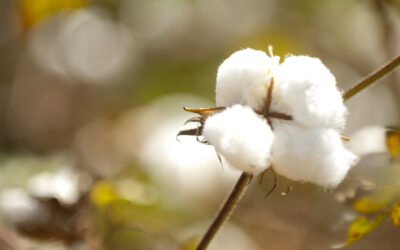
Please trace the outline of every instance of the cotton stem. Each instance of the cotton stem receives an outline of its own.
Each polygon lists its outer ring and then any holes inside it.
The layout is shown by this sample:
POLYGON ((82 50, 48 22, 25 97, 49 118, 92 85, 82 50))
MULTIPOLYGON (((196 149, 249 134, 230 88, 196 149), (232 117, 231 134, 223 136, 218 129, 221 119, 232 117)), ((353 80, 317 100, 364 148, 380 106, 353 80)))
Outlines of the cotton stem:
POLYGON ((234 188, 227 199, 217 216, 212 223, 196 248, 196 250, 205 250, 220 228, 225 221, 229 216, 233 210, 236 204, 239 200, 245 189, 251 179, 252 175, 247 173, 243 172, 237 182, 234 188))
POLYGON ((357 84, 353 87, 346 91, 343 95, 343 99, 346 100, 350 98, 367 87, 395 69, 400 63, 400 55, 391 60, 376 71, 372 73, 362 80, 357 84))

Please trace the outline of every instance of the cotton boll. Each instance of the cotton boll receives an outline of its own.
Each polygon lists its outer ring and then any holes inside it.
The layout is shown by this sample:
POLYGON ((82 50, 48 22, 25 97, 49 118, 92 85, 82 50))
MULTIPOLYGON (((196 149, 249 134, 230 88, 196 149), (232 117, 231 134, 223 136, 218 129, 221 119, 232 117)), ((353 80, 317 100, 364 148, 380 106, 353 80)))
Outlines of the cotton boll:
POLYGON ((298 181, 311 182, 326 187, 335 187, 343 180, 351 166, 353 166, 359 160, 356 156, 345 148, 340 135, 336 130, 327 128, 312 128, 310 129, 297 126, 296 125, 282 122, 280 126, 276 126, 274 131, 275 139, 272 149, 273 161, 273 168, 277 173, 290 179, 298 181))
POLYGON ((319 59, 306 56, 290 56, 275 70, 275 82, 272 103, 272 107, 275 111, 286 112, 293 116, 294 120, 304 126, 311 127, 328 127, 338 129, 343 129, 346 121, 347 110, 343 103, 342 95, 336 87, 336 82, 335 78, 319 59))
POLYGON ((20 222, 32 218, 44 216, 40 213, 39 206, 40 206, 37 200, 36 200, 25 191, 21 188, 10 188, 3 190, 0 194, 0 210, 3 215, 7 217, 14 222, 20 222))
POLYGON ((267 123, 265 119, 255 113, 251 108, 239 105, 235 105, 222 112, 214 115, 208 118, 205 123, 203 131, 203 135, 216 149, 219 154, 233 167, 243 171, 256 174, 261 172, 268 168, 271 162, 271 147, 273 140, 273 134, 270 127, 267 123))
POLYGON ((71 205, 75 204, 78 200, 80 196, 80 191, 78 185, 78 174, 71 169, 67 168, 63 168, 56 172, 55 173, 45 172, 40 173, 34 176, 29 180, 28 187, 31 194, 37 197, 46 198, 55 198, 63 204, 67 205, 71 205))
POLYGON ((270 83, 273 69, 279 64, 279 57, 268 57, 265 52, 247 48, 234 53, 229 57, 219 66, 216 83, 216 102, 217 106, 230 106, 237 104, 247 105, 256 110, 262 110, 267 93, 268 88, 270 83))

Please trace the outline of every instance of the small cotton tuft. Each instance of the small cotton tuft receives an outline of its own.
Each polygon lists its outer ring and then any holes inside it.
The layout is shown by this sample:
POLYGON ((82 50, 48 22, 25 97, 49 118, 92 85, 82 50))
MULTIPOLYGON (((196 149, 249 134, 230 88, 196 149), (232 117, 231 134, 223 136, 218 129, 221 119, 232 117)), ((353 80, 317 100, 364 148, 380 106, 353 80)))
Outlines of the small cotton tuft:
POLYGON ((295 121, 304 126, 311 127, 325 127, 338 129, 340 130, 344 128, 347 114, 347 110, 343 103, 343 100, 340 92, 337 88, 335 78, 328 69, 319 59, 306 56, 291 56, 286 58, 282 64, 275 70, 275 83, 273 101, 273 107, 280 109, 281 112, 287 112, 292 115, 295 121))
POLYGON ((245 105, 257 110, 262 110, 267 93, 274 67, 279 64, 279 57, 269 57, 265 52, 248 48, 234 53, 229 57, 219 66, 216 83, 216 102, 217 106, 223 106, 228 107, 237 104, 245 105))
POLYGON ((351 166, 355 165, 358 161, 358 157, 346 149, 343 144, 340 134, 336 130, 328 128, 304 128, 291 124, 281 124, 274 129, 275 140, 272 148, 273 162, 273 168, 279 174, 296 181, 311 182, 326 187, 335 187, 343 180, 351 166))
POLYGON ((274 137, 270 127, 264 118, 256 114, 251 108, 239 105, 235 105, 219 113, 215 114, 206 120, 203 131, 203 135, 215 148, 218 153, 233 167, 249 173, 257 174, 267 169, 271 163, 271 148, 274 137))

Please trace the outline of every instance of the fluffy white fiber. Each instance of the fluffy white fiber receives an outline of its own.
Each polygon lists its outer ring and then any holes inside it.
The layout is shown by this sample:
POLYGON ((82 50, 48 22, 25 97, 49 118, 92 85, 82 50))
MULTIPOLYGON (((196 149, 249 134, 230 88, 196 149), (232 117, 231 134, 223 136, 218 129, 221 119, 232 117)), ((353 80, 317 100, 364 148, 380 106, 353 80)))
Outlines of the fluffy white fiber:
POLYGON ((271 148, 274 137, 270 127, 264 118, 254 112, 251 108, 239 105, 235 105, 219 113, 215 114, 206 120, 203 131, 203 135, 216 149, 219 154, 232 166, 243 171, 255 174, 262 172, 270 166, 271 162, 271 148))
POLYGON ((318 184, 327 187, 334 187, 343 180, 351 166, 353 166, 358 160, 357 156, 352 153, 345 148, 340 134, 336 130, 328 128, 304 128, 291 124, 282 124, 274 129, 275 140, 272 148, 273 160, 273 169, 278 173, 292 180, 310 182, 318 184))
POLYGON ((348 145, 351 150, 356 154, 360 156, 377 153, 384 153, 388 152, 386 141, 386 133, 388 129, 382 126, 366 126, 354 132, 351 136, 351 140, 348 145))
POLYGON ((279 57, 270 57, 264 52, 247 48, 234 53, 221 64, 218 69, 216 84, 216 102, 217 106, 224 106, 228 107, 237 104, 247 105, 256 110, 261 110, 267 93, 267 89, 271 80, 274 67, 278 65, 279 61, 279 57))
POLYGON ((342 129, 345 125, 347 110, 343 103, 342 95, 337 88, 335 78, 319 59, 306 56, 290 56, 285 59, 283 63, 276 68, 274 76, 275 80, 273 103, 273 107, 282 107, 281 112, 284 111, 292 115, 295 121, 304 126, 311 127, 329 127, 337 129, 342 129))
POLYGON ((342 181, 351 167, 358 161, 358 157, 345 148, 340 133, 346 124, 347 111, 340 92, 337 88, 335 78, 319 59, 306 56, 289 56, 279 65, 279 57, 269 57, 263 52, 250 49, 244 49, 234 53, 223 62, 218 70, 216 86, 216 98, 217 106, 231 107, 220 113, 212 116, 206 120, 203 135, 216 149, 218 153, 224 157, 229 164, 238 169, 255 174, 264 171, 272 163, 273 169, 281 175, 293 180, 315 183, 325 187, 334 187, 342 181), (293 119, 284 121, 274 117, 270 117, 275 129, 272 131, 265 118, 253 112, 263 110, 272 77, 274 81, 274 87, 272 95, 272 103, 269 111, 284 113, 290 115, 293 119))
POLYGON ((15 222, 23 221, 33 217, 42 218, 43 215, 40 212, 40 206, 39 202, 27 193, 26 191, 21 188, 9 188, 4 190, 0 194, 0 210, 3 215, 15 222))

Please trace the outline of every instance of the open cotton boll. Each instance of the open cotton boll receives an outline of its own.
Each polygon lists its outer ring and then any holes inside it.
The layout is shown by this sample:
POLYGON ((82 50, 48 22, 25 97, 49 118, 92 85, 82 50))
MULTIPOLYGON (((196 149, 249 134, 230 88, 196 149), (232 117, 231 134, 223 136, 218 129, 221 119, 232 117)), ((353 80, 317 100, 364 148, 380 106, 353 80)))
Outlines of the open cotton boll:
POLYGON ((36 175, 31 178, 28 183, 28 187, 31 194, 37 197, 46 198, 55 198, 63 204, 68 205, 72 205, 76 203, 80 197, 80 193, 78 179, 78 174, 69 168, 64 168, 54 173, 47 172, 43 172, 36 175))
POLYGON ((346 121, 347 110, 343 103, 343 100, 340 92, 337 88, 335 78, 322 62, 319 59, 306 56, 289 56, 275 71, 275 83, 272 104, 272 108, 282 112, 287 112, 292 115, 295 121, 307 127, 328 127, 338 129, 343 129, 346 121), (285 110, 278 110, 283 108, 285 110))
POLYGON ((335 187, 343 180, 351 166, 355 165, 358 160, 356 156, 345 148, 340 135, 336 130, 328 128, 305 128, 297 126, 293 124, 286 124, 282 123, 274 129, 275 140, 272 148, 273 162, 273 168, 279 174, 293 180, 299 181, 310 182, 326 187, 335 187))
POLYGON ((38 201, 27 193, 26 191, 21 188, 11 188, 3 190, 0 194, 0 210, 2 214, 14 222, 19 222, 30 219, 35 217, 39 219, 43 217, 40 211, 40 205, 38 201))
POLYGON ((237 104, 247 105, 256 110, 262 110, 271 78, 273 69, 279 64, 279 57, 268 57, 265 52, 248 48, 234 53, 229 57, 219 66, 216 81, 216 102, 217 106, 230 106, 237 104))
POLYGON ((203 135, 215 148, 218 153, 233 167, 246 172, 256 174, 262 172, 270 166, 271 160, 271 147, 274 137, 271 129, 264 118, 256 114, 251 108, 239 105, 235 105, 219 113, 215 114, 208 118, 204 124, 203 135))

